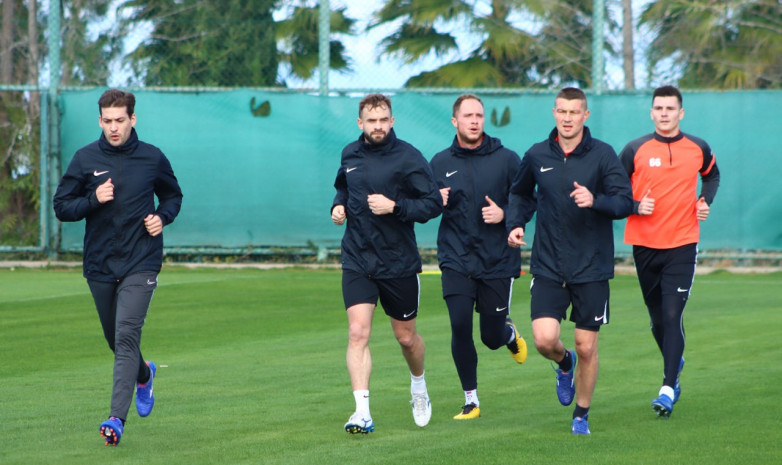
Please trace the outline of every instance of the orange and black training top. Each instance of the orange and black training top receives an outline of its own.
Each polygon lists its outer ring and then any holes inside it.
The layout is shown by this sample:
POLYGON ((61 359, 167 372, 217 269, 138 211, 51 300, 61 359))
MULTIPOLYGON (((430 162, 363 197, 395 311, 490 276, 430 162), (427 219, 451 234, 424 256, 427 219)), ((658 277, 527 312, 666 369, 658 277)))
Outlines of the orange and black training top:
POLYGON ((660 249, 666 249, 699 242, 699 224, 696 214, 696 202, 700 196, 710 205, 714 199, 719 184, 720 176, 715 157, 707 143, 701 139, 681 132, 673 137, 665 137, 655 133, 645 135, 628 143, 619 155, 620 160, 631 180, 634 202, 633 214, 627 218, 624 241, 628 244, 660 249), (653 213, 649 215, 638 215, 638 203, 647 194, 655 201, 653 213), (702 179, 701 195, 697 196, 698 174, 702 179))

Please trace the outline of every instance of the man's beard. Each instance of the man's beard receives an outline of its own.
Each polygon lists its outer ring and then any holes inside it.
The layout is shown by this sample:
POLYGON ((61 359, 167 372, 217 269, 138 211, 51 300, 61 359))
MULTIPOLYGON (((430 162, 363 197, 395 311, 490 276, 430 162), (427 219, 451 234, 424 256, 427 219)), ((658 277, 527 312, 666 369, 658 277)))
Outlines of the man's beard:
POLYGON ((389 133, 385 132, 374 132, 370 134, 365 134, 365 140, 371 145, 381 145, 385 143, 388 139, 389 133), (374 137, 382 135, 379 139, 374 137))

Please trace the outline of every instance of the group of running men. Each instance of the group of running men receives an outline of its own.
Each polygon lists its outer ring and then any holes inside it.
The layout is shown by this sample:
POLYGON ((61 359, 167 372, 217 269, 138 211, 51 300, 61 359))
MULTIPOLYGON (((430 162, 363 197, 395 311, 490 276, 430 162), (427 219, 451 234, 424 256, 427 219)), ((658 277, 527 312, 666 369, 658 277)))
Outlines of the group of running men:
POLYGON ((571 424, 572 434, 590 435, 588 416, 598 374, 598 337, 601 326, 609 323, 609 281, 614 275, 613 220, 627 218, 624 242, 631 244, 641 290, 650 316, 652 333, 663 356, 665 378, 651 406, 659 417, 669 417, 680 394, 679 376, 684 364, 683 311, 691 290, 696 266, 699 223, 707 218, 721 178, 712 152, 706 141, 680 131, 679 124, 684 115, 680 90, 670 85, 654 90, 650 115, 656 130, 628 143, 618 156, 611 146, 593 137, 585 124, 590 114, 583 90, 567 87, 557 93, 553 113, 556 124, 547 139, 530 147, 522 158, 484 131, 484 106, 478 95, 463 94, 454 101, 451 121, 457 132, 451 145, 428 161, 414 146, 396 137, 390 98, 381 94, 369 94, 359 102, 359 138, 343 148, 330 218, 337 225, 347 224, 342 242, 342 287, 349 328, 346 361, 357 408, 343 427, 352 434, 373 432, 375 427, 369 408, 369 383, 372 365, 369 343, 374 309, 380 300, 411 373, 412 413, 417 426, 427 426, 433 412, 424 377, 425 344, 415 325, 419 303, 421 262, 413 226, 442 215, 437 240, 437 253, 452 332, 451 352, 466 399, 454 420, 479 418, 480 404, 477 392, 477 354, 473 338, 473 312, 478 312, 481 341, 492 351, 506 345, 516 363, 525 363, 528 347, 509 315, 513 281, 520 276, 521 256, 517 248, 525 245, 525 228, 536 213, 535 236, 530 261, 532 334, 537 351, 555 364, 557 398, 565 407, 576 401, 571 424), (561 321, 568 317, 575 325, 573 349, 567 349, 560 338, 561 321), (697 194, 699 176, 703 184, 697 194))
MULTIPOLYGON (((545 141, 533 145, 522 158, 484 131, 484 106, 479 97, 468 93, 456 99, 451 120, 457 132, 451 145, 427 162, 418 150, 395 136, 390 98, 370 93, 359 102, 359 138, 343 149, 331 214, 334 224, 347 224, 342 243, 342 286, 349 327, 346 361, 357 408, 343 428, 350 433, 368 433, 375 430, 368 403, 371 362, 369 343, 374 309, 380 300, 411 373, 412 410, 416 425, 427 426, 432 410, 424 376, 425 345, 414 324, 418 313, 421 265, 413 225, 442 215, 438 237, 438 258, 442 274, 442 287, 452 327, 452 354, 466 399, 455 420, 478 419, 481 405, 477 393, 477 354, 473 340, 473 310, 479 314, 481 340, 492 351, 506 345, 517 364, 527 358, 527 345, 509 315, 513 280, 519 276, 526 224, 538 214, 530 264, 532 333, 537 352, 556 363, 557 398, 565 406, 576 400, 571 429, 574 434, 589 434, 588 415, 598 373, 598 332, 609 320, 609 283, 614 271, 612 220, 627 217, 625 241, 633 246, 634 259, 653 334, 664 359, 664 380, 652 407, 660 417, 669 417, 680 394, 679 375, 683 367, 684 334, 682 316, 694 278, 700 222, 706 219, 719 184, 719 171, 708 143, 678 129, 684 113, 680 91, 666 85, 654 91, 651 114, 656 131, 628 143, 618 157, 610 145, 593 138, 585 123, 590 116, 584 91, 566 87, 557 94, 553 111, 556 126, 545 141), (560 338, 560 325, 570 307, 575 328, 574 349, 566 349, 560 338), (699 175, 702 181, 701 193, 696 195, 699 175)), ((119 444, 135 390, 138 416, 149 416, 154 406, 155 363, 145 360, 140 351, 141 333, 162 264, 164 227, 176 219, 184 197, 170 163, 159 148, 141 141, 136 133, 135 96, 131 93, 111 88, 98 98, 100 138, 76 152, 58 186, 52 204, 60 221, 85 221, 83 268, 114 363, 110 416, 98 426, 107 446, 119 444)))

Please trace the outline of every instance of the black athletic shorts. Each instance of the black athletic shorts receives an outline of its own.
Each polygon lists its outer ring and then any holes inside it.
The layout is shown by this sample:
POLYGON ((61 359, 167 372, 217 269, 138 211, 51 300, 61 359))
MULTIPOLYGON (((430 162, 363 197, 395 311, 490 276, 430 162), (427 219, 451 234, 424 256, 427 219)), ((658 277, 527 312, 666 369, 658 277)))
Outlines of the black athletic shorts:
POLYGON ((360 273, 350 270, 343 270, 342 281, 343 298, 346 309, 360 303, 368 303, 376 305, 379 300, 385 312, 389 317, 402 321, 412 320, 417 316, 420 293, 420 284, 418 274, 406 278, 383 279, 371 279, 360 273))
POLYGON ((608 324, 609 320, 609 297, 610 293, 608 280, 577 284, 566 284, 542 277, 533 277, 530 285, 531 299, 531 316, 532 320, 543 317, 550 317, 561 321, 566 318, 568 306, 572 306, 569 320, 575 323, 577 328, 598 331, 601 325, 608 324))
POLYGON ((455 295, 467 296, 475 301, 475 308, 478 313, 483 313, 508 315, 512 294, 512 286, 514 279, 513 277, 494 279, 473 279, 453 270, 447 268, 442 270, 442 286, 444 298, 455 295))
POLYGON ((633 246, 633 254, 639 281, 644 297, 655 291, 660 295, 679 295, 688 299, 694 278, 697 258, 697 244, 693 243, 669 249, 657 249, 640 246, 633 246))

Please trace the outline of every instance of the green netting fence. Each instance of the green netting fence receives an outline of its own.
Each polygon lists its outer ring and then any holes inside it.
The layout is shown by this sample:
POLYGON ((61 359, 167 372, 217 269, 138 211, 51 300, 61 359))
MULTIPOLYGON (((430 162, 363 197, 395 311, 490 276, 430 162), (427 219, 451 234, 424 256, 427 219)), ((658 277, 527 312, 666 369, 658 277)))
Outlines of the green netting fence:
MULTIPOLYGON (((170 249, 248 250, 275 247, 337 248, 344 229, 332 225, 330 214, 334 182, 342 147, 359 136, 356 120, 360 95, 321 96, 297 92, 239 89, 206 91, 137 90, 137 130, 140 138, 161 148, 170 159, 184 192, 183 208, 176 222, 165 229, 165 245, 170 249)), ((778 152, 782 141, 777 122, 766 110, 782 106, 782 91, 685 92, 683 130, 707 140, 716 154, 723 180, 710 216, 702 228, 701 250, 782 250, 782 208, 778 178, 782 165, 778 152)), ((530 145, 545 138, 553 126, 553 93, 486 93, 482 95, 485 105, 487 134, 501 138, 504 144, 522 155, 530 145)), ((455 131, 450 121, 451 105, 460 92, 400 92, 392 95, 396 134, 418 147, 428 159, 451 143, 455 131)), ((589 96, 590 117, 587 123, 595 137, 605 140, 619 152, 626 142, 653 129, 649 114, 651 98, 647 93, 589 96)), ((104 89, 63 91, 59 98, 61 114, 61 167, 65 167, 76 150, 99 136, 97 99, 104 89)), ((62 224, 59 247, 62 252, 81 249, 83 223, 62 224)), ((435 247, 438 218, 425 225, 416 226, 421 247, 435 247)), ((622 242, 623 221, 615 224, 618 252, 630 251, 622 242)))

